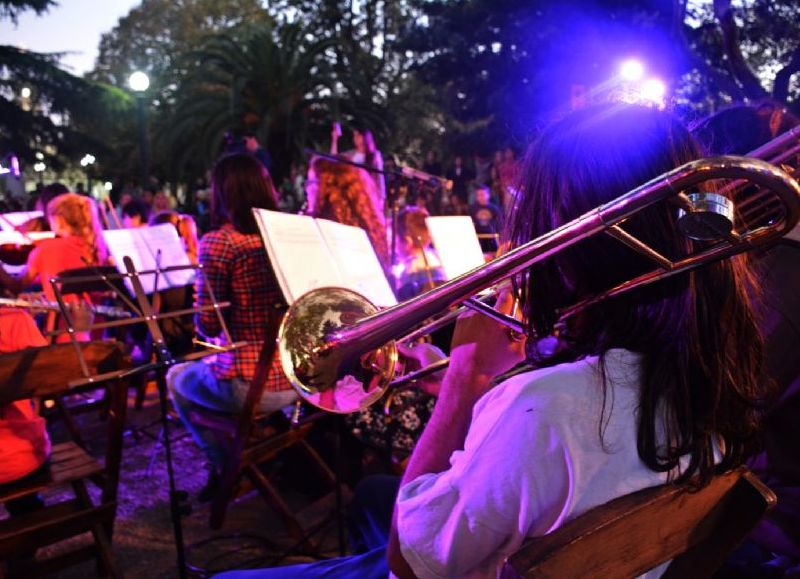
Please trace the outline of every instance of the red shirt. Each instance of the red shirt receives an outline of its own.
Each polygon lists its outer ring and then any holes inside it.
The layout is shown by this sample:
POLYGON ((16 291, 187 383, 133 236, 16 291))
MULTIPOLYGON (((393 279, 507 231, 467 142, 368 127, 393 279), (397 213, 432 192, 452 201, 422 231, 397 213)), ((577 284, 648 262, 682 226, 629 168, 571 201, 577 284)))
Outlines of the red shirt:
MULTIPOLYGON (((47 434, 45 421, 33 411, 32 400, 20 400, 13 403, 0 406, 0 484, 19 479, 29 474, 41 466, 50 454, 50 441, 47 434)), ((0 353, 9 353, 29 347, 47 346, 32 317, 25 311, 0 308, 0 353)))
POLYGON ((28 259, 28 275, 33 276, 34 281, 38 279, 48 300, 54 300, 55 296, 49 280, 53 277, 67 270, 86 267, 87 265, 82 258, 90 255, 85 241, 79 237, 72 236, 48 239, 41 241, 31 253, 28 259))
MULTIPOLYGON (((220 380, 236 378, 252 381, 268 323, 268 311, 285 303, 265 250, 258 234, 241 234, 229 224, 219 230, 208 233, 202 239, 199 246, 199 259, 217 302, 230 301, 232 306, 223 310, 233 341, 247 341, 248 345, 240 349, 217 355, 213 365, 214 375, 220 380)), ((207 336, 216 337, 222 333, 222 328, 214 311, 198 313, 197 325, 201 333, 207 336)), ((280 366, 279 357, 275 354, 265 391, 287 390, 291 388, 280 366)), ((212 304, 211 295, 203 280, 203 275, 198 275, 196 283, 199 306, 212 304)))

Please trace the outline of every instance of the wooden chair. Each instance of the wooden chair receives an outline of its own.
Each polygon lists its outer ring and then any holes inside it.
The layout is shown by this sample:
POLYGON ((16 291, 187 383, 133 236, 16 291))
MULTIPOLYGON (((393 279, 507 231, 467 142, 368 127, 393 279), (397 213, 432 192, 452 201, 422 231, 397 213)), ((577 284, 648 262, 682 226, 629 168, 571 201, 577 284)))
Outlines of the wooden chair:
POLYGON ((669 485, 647 489, 613 500, 586 513, 547 535, 530 540, 516 553, 508 558, 502 578, 552 578, 579 577, 583 579, 635 577, 667 561, 672 561, 662 577, 687 579, 710 577, 762 517, 776 502, 776 496, 748 470, 741 468, 716 477, 706 486, 696 492, 681 486, 669 485))
MULTIPOLYGON (((99 463, 74 442, 54 443, 48 466, 35 474, 20 480, 0 486, 0 503, 59 486, 71 486, 74 496, 27 514, 0 520, 0 562, 89 531, 95 542, 61 554, 45 561, 15 561, 14 574, 37 577, 94 556, 108 576, 121 577, 112 557, 111 542, 115 514, 122 448, 122 437, 127 401, 127 384, 120 378, 114 381, 109 389, 108 437, 104 465, 99 463), (88 493, 86 481, 91 481, 101 489, 100 501, 95 505, 88 493)), ((32 348, 0 356, 0 405, 31 398, 52 397, 67 391, 69 382, 83 377, 73 344, 59 344, 40 348, 32 348)), ((128 363, 119 344, 115 342, 87 342, 80 345, 90 373, 95 375, 127 367, 128 363)), ((0 578, 4 575, 0 563, 0 578)))
POLYGON ((279 492, 259 467, 291 447, 297 448, 307 457, 322 479, 333 487, 337 484, 335 475, 306 439, 318 418, 323 417, 322 413, 311 416, 296 425, 290 425, 288 420, 278 411, 269 417, 266 426, 262 426, 264 417, 257 416, 257 405, 261 398, 276 347, 275 335, 277 331, 278 314, 274 313, 270 326, 274 335, 268 336, 261 351, 255 376, 251 383, 242 411, 237 416, 204 410, 191 411, 191 420, 214 430, 227 449, 227 459, 222 468, 220 484, 211 504, 210 525, 212 529, 220 529, 224 523, 228 505, 234 495, 237 482, 244 477, 257 489, 268 505, 276 511, 297 543, 308 543, 308 536, 292 510, 281 497, 279 492))
POLYGON ((290 448, 296 448, 304 454, 310 465, 331 488, 336 484, 335 475, 306 439, 318 418, 322 417, 320 412, 293 425, 279 412, 264 418, 253 414, 248 420, 248 412, 243 412, 237 416, 226 415, 205 411, 192 411, 192 419, 212 429, 226 442, 228 459, 222 468, 220 485, 212 500, 209 525, 213 529, 219 529, 223 526, 229 504, 237 493, 237 484, 244 479, 256 489, 265 501, 280 517, 289 532, 298 543, 306 543, 308 539, 307 533, 277 489, 260 467, 290 448), (240 437, 236 434, 241 429, 245 431, 240 437))

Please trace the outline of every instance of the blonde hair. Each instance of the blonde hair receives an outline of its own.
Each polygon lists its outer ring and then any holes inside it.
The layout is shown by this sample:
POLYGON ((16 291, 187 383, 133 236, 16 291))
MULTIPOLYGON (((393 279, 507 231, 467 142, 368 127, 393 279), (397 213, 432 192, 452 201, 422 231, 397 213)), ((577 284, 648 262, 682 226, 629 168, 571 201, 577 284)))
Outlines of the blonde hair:
POLYGON ((96 205, 91 198, 73 193, 65 193, 54 198, 47 206, 47 215, 49 219, 57 217, 61 219, 71 235, 82 239, 87 245, 86 257, 91 265, 104 264, 108 259, 108 253, 100 232, 100 228, 96 205))

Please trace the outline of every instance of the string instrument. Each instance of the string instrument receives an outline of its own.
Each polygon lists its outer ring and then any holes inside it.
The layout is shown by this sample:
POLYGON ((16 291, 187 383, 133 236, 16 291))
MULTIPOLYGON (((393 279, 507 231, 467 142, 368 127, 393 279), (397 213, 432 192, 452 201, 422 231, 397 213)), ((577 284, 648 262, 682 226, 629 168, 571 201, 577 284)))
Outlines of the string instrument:
POLYGON ((11 266, 21 266, 25 264, 30 254, 38 242, 49 236, 44 233, 48 231, 43 217, 34 217, 19 225, 15 225, 3 217, 3 219, 14 228, 12 233, 16 238, 14 241, 6 240, 0 244, 0 261, 11 266))
POLYGON ((0 261, 11 266, 21 266, 27 263, 27 260, 30 254, 35 247, 34 242, 27 242, 25 243, 4 243, 0 244, 0 261))

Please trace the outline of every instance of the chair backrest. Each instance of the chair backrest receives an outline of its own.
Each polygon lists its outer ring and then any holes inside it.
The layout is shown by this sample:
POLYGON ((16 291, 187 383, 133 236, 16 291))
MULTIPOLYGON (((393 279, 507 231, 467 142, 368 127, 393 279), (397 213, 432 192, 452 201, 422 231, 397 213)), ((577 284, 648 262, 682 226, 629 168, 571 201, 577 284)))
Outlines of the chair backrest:
POLYGON ((507 560, 504 577, 543 578, 579 577, 583 579, 616 577, 635 577, 667 561, 673 560, 662 577, 667 578, 709 577, 776 501, 775 495, 749 471, 742 468, 714 477, 709 484, 699 490, 693 490, 684 486, 668 485, 647 489, 621 497, 594 509, 571 521, 548 535, 531 540, 507 560))
POLYGON ((96 341, 73 344, 60 344, 26 349, 15 352, 0 355, 0 405, 27 398, 54 396, 69 389, 70 382, 84 378, 83 370, 75 348, 79 347, 83 354, 87 369, 91 376, 119 369, 126 365, 127 361, 120 343, 111 341, 96 341))

